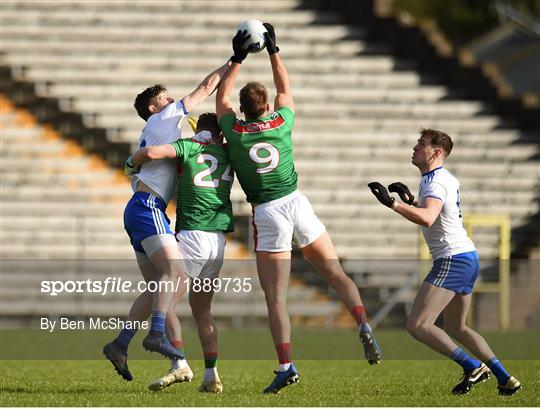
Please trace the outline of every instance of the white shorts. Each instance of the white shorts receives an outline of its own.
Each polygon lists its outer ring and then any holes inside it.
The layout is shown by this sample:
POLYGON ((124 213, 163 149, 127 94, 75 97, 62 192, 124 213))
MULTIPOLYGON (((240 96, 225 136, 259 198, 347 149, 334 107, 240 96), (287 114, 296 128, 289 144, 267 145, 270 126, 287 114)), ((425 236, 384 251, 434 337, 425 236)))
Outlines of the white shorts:
POLYGON ((324 225, 315 214, 310 201, 298 190, 290 194, 275 200, 255 206, 253 210, 253 219, 255 251, 278 252, 292 251, 293 237, 299 248, 305 247, 313 242, 317 239, 324 233, 325 229, 324 225))
POLYGON ((173 246, 177 244, 175 238, 172 234, 160 234, 156 235, 150 236, 142 240, 140 244, 144 251, 144 252, 135 251, 136 257, 140 264, 150 263, 150 257, 157 251, 165 247, 169 246, 173 246))
POLYGON ((223 263, 225 248, 225 238, 223 232, 212 232, 196 230, 181 230, 176 236, 178 247, 187 268, 187 275, 192 278, 208 278, 212 279, 218 277, 223 263))
POLYGON ((175 246, 176 242, 172 234, 161 234, 157 235, 153 235, 142 240, 141 245, 144 250, 149 259, 154 253, 162 248, 169 246, 175 246))

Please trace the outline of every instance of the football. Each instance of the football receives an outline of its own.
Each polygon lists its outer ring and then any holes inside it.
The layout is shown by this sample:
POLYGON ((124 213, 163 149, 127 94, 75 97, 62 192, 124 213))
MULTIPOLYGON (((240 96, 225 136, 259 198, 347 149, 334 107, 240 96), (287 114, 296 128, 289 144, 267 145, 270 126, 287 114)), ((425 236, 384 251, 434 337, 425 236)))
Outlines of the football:
POLYGON ((262 22, 258 20, 246 20, 239 24, 237 28, 236 32, 246 30, 251 36, 244 44, 243 49, 248 49, 249 47, 251 53, 257 53, 263 50, 265 47, 264 33, 267 31, 262 22))

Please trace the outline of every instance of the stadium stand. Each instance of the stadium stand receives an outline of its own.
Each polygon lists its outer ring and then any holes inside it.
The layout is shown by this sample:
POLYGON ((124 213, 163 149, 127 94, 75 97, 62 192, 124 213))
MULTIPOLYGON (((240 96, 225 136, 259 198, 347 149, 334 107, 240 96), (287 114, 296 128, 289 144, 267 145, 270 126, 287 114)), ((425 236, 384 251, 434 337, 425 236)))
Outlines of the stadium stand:
MULTIPOLYGON (((275 24, 282 55, 289 69, 296 102, 295 153, 300 186, 331 233, 339 253, 360 286, 377 289, 380 302, 386 290, 398 288, 416 268, 415 264, 396 270, 396 264, 361 267, 354 260, 413 260, 417 258, 418 229, 394 216, 374 200, 365 184, 375 179, 387 184, 399 180, 413 187, 418 183, 417 171, 410 165, 410 155, 420 127, 442 128, 452 136, 457 146, 448 164, 462 182, 464 213, 510 213, 514 229, 527 223, 527 217, 539 211, 537 201, 540 172, 536 136, 519 128, 511 119, 497 115, 490 104, 465 98, 462 93, 441 83, 437 77, 418 72, 415 60, 391 55, 389 45, 367 38, 365 30, 342 25, 338 13, 310 11, 299 1, 258 2, 235 0, 224 2, 200 1, 169 1, 164 11, 153 1, 80 2, 76 1, 8 2, 2 5, 2 87, 20 103, 24 99, 13 84, 30 84, 38 99, 54 100, 58 108, 54 115, 69 119, 76 115, 87 133, 76 133, 83 145, 118 166, 120 160, 107 156, 137 142, 142 123, 132 108, 133 95, 154 82, 164 83, 175 98, 188 93, 203 76, 230 55, 230 39, 237 23, 245 18, 257 18, 275 24)), ((44 131, 27 130, 11 137, 3 136, 2 159, 3 183, 11 183, 2 193, 3 211, 10 215, 32 215, 24 226, 40 226, 41 240, 65 240, 74 257, 128 254, 130 250, 120 222, 122 205, 129 192, 127 182, 118 186, 118 174, 102 164, 90 172, 82 172, 79 166, 90 166, 88 157, 72 155, 65 161, 47 164, 41 159, 24 162, 12 155, 32 156, 33 145, 21 142, 44 131), (71 233, 64 238, 42 227, 73 229, 83 213, 89 233, 84 250, 73 244, 79 237, 71 233), (52 165, 53 179, 28 170, 52 165), (93 186, 94 172, 99 172, 112 182, 93 186), (53 217, 61 206, 63 221, 57 223, 53 217), (20 186, 25 177, 32 181, 32 187, 20 186), (98 239, 102 253, 91 246, 98 239), (107 216, 96 221, 98 212, 107 216)), ((1 251, 4 257, 28 256, 49 257, 56 253, 45 246, 26 254, 19 242, 35 240, 35 233, 17 233, 7 228, 17 223, 3 219, 2 229, 10 243, 1 251)), ((265 52, 250 56, 242 68, 237 90, 247 81, 256 78, 272 89, 272 77, 265 52)), ((480 232, 474 237, 483 259, 496 256, 496 237, 480 232)), ((53 157, 70 143, 57 139, 34 150, 39 157, 53 157)), ((233 196, 236 214, 248 217, 251 212, 237 184, 233 196)), ((212 97, 192 114, 215 110, 212 97)), ((8 129, 15 120, 12 114, 2 115, 8 129)), ((328 311, 336 309, 335 304, 327 303, 328 311)), ((410 302, 410 294, 403 294, 404 301, 410 302)))
MULTIPOLYGON (((132 192, 128 180, 120 171, 112 169, 96 155, 90 155, 73 141, 62 139, 51 127, 40 125, 28 111, 14 107, 10 100, 0 95, 1 130, 2 212, 0 227, 2 243, 0 254, 2 259, 1 306, 3 316, 12 319, 23 319, 46 314, 50 316, 124 316, 133 300, 133 293, 111 293, 106 295, 86 293, 63 294, 57 297, 41 292, 41 280, 104 280, 108 277, 117 277, 134 282, 140 279, 129 240, 123 229, 122 210, 132 192)), ((223 276, 236 279, 249 278, 254 290, 245 294, 231 290, 215 296, 216 316, 238 326, 246 319, 257 320, 266 316, 264 297, 256 278, 255 268, 246 261, 234 267, 226 264, 223 276)), ((298 280, 290 287, 295 300, 289 307, 296 322, 308 322, 314 325, 332 325, 332 318, 338 310, 337 303, 328 299, 298 280)), ((227 251, 227 259, 244 258, 247 254, 242 244, 229 240, 227 251)), ((182 315, 188 315, 189 307, 185 299, 177 308, 182 315)), ((168 212, 174 213, 174 205, 168 212)))
POLYGON ((1 101, 2 127, 1 169, 2 173, 2 245, 1 258, 71 258, 112 257, 126 257, 129 241, 122 232, 121 205, 129 196, 129 187, 124 176, 118 171, 110 168, 103 160, 94 155, 89 155, 74 142, 64 140, 51 127, 39 125, 34 117, 25 110, 17 109, 3 96, 1 101))

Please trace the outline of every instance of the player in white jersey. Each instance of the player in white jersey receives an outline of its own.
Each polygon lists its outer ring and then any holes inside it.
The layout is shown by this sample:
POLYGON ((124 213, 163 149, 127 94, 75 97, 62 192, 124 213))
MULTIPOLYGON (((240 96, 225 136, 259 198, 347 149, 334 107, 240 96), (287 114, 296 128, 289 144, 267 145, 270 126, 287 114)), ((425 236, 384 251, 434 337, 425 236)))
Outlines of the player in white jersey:
MULTIPOLYGON (((132 186, 134 193, 124 212, 124 224, 134 249, 141 272, 146 281, 157 281, 159 291, 152 294, 144 293, 135 302, 129 317, 141 308, 136 308, 138 303, 146 303, 145 297, 152 297, 152 315, 150 332, 142 343, 146 350, 158 352, 171 359, 183 360, 183 354, 169 342, 165 333, 167 320, 167 333, 175 326, 178 330, 180 326, 173 308, 179 298, 185 293, 185 268, 165 211, 166 207, 172 196, 176 182, 176 160, 159 160, 135 168, 129 158, 126 165, 127 174, 133 174, 132 186), (167 283, 173 283, 173 291, 167 287, 167 283)), ((194 91, 177 101, 167 95, 166 88, 160 84, 146 89, 136 97, 134 106, 139 116, 147 122, 140 137, 140 147, 166 144, 181 138, 180 121, 194 108, 203 101, 214 91, 230 64, 229 61, 206 76, 194 91)), ((118 337, 104 347, 103 353, 113 364, 118 373, 126 380, 132 380, 127 364, 127 348, 136 331, 126 329, 121 331, 118 337)))
POLYGON ((459 395, 468 393, 474 385, 487 380, 492 371, 498 381, 498 390, 501 395, 512 395, 521 389, 520 382, 509 374, 496 357, 483 337, 465 324, 470 304, 473 287, 479 271, 479 259, 474 245, 463 226, 460 205, 459 181, 442 165, 451 152, 453 145, 451 138, 443 132, 424 128, 413 151, 412 162, 422 173, 418 200, 416 203, 408 187, 400 182, 392 183, 387 189, 378 182, 373 182, 368 185, 379 201, 410 221, 420 225, 434 262, 432 269, 423 282, 414 302, 407 324, 407 330, 413 337, 462 366, 464 373, 462 381, 453 388, 452 393, 459 395), (435 325, 435 321, 442 312, 444 317, 444 330, 435 325), (478 360, 469 355, 454 343, 453 338, 466 347, 478 360), (398 203, 387 191, 396 192, 405 203, 398 203))

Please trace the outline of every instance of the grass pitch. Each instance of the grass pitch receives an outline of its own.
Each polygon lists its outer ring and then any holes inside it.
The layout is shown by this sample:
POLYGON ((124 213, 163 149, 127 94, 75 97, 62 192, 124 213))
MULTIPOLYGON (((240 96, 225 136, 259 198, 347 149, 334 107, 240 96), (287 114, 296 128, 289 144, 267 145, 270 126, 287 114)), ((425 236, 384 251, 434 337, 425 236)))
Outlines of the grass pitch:
POLYGON ((296 365, 301 375, 300 383, 285 388, 278 395, 261 395, 260 390, 271 382, 275 361, 221 361, 218 367, 224 383, 224 393, 220 395, 201 394, 197 390, 203 371, 203 361, 190 361, 195 377, 191 383, 175 384, 161 392, 152 392, 147 389, 148 382, 167 371, 166 362, 133 360, 130 366, 135 378, 132 382, 123 381, 113 370, 111 364, 105 361, 8 361, 3 364, 1 406, 208 406, 433 406, 538 406, 540 402, 537 392, 540 388, 540 363, 536 361, 506 361, 507 366, 524 384, 523 390, 513 397, 501 397, 497 395, 495 378, 475 387, 469 395, 458 397, 451 395, 450 390, 459 379, 460 369, 450 361, 393 361, 385 362, 377 367, 368 367, 364 361, 297 361, 296 365))
MULTIPOLYGON (((106 359, 66 360, 1 360, 1 406, 236 406, 503 406, 540 406, 540 361, 538 357, 538 333, 496 334, 487 337, 500 350, 506 344, 514 344, 514 354, 500 353, 504 365, 523 383, 523 390, 513 397, 502 397, 497 394, 495 378, 476 386, 469 395, 458 397, 451 394, 451 388, 460 380, 461 370, 455 363, 444 359, 436 359, 425 349, 426 355, 418 355, 409 360, 394 359, 401 352, 425 348, 400 331, 377 332, 387 358, 381 365, 370 367, 361 357, 361 347, 351 331, 314 332, 295 332, 296 345, 304 343, 306 350, 311 339, 320 342, 326 337, 347 340, 333 346, 338 349, 344 349, 350 341, 356 348, 357 359, 336 359, 330 360, 294 359, 300 374, 300 383, 286 388, 278 395, 263 395, 259 393, 272 379, 276 363, 274 359, 256 360, 221 359, 217 365, 224 385, 223 395, 200 394, 197 389, 203 374, 203 361, 196 359, 188 360, 195 374, 193 382, 173 385, 162 392, 152 392, 147 389, 148 382, 167 372, 168 362, 163 359, 139 359, 150 355, 139 350, 141 333, 133 344, 133 358, 129 363, 135 379, 131 382, 122 381, 106 359)), ((318 351, 321 358, 333 353, 325 348, 318 351)), ((195 356, 196 344, 187 350, 188 356, 195 356)), ((267 333, 262 330, 260 336, 266 339, 267 333)))

